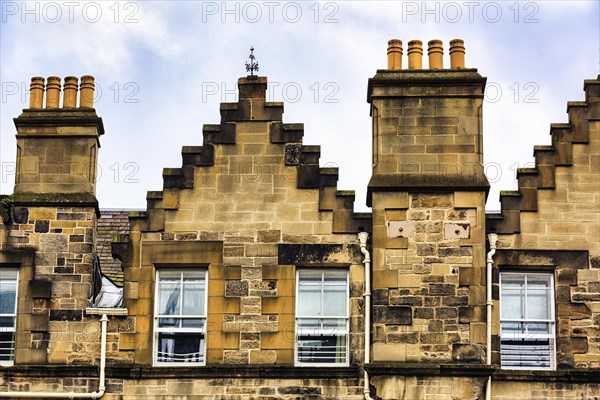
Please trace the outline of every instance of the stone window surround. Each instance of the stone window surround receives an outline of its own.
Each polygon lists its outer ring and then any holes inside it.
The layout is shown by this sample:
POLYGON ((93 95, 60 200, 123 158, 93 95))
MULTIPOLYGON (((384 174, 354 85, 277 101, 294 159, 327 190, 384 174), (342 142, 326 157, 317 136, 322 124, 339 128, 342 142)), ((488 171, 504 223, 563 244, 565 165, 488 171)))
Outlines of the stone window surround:
POLYGON ((50 287, 48 281, 34 280, 34 262, 35 256, 33 251, 29 250, 18 250, 14 251, 0 251, 0 269, 5 268, 18 269, 17 294, 17 315, 15 341, 14 366, 21 364, 38 364, 46 362, 46 349, 31 349, 31 335, 32 331, 45 332, 48 328, 48 316, 32 314, 32 306, 34 298, 50 298, 50 287))
MULTIPOLYGON (((560 307, 567 309, 576 303, 562 299, 562 291, 574 283, 568 281, 566 272, 590 268, 589 250, 556 250, 522 249, 498 249, 494 258, 494 265, 492 273, 492 297, 496 305, 499 300, 499 273, 508 271, 525 272, 539 272, 554 273, 554 290, 555 298, 556 322, 560 321, 560 307)), ((556 336, 556 371, 565 370, 573 368, 572 361, 565 357, 560 336, 556 336)), ((500 342, 498 333, 492 333, 492 364, 500 366, 500 342)), ((498 307, 494 306, 492 319, 494 324, 499 324, 499 312, 498 307)), ((528 370, 520 370, 516 372, 524 373, 528 370)), ((539 372, 532 369, 530 373, 539 372)), ((511 370, 501 370, 507 373, 511 370)), ((553 372, 545 370, 540 372, 553 372)))
MULTIPOLYGON (((152 279, 140 281, 138 291, 154 294, 156 289, 156 270, 163 268, 201 268, 207 270, 207 280, 209 280, 211 268, 222 268, 223 241, 155 241, 141 240, 140 245, 140 257, 138 267, 152 279)), ((144 352, 136 351, 136 364, 151 366, 153 362, 154 346, 144 352)), ((136 329, 137 340, 150 344, 154 344, 154 331, 152 327, 149 332, 141 330, 139 324, 136 329)), ((138 309, 136 316, 145 318, 149 317, 154 318, 154 298, 144 307, 145 312, 138 309)), ((125 292, 124 297, 125 305, 128 306, 130 293, 125 292)), ((207 307, 207 316, 210 311, 207 307)), ((127 270, 124 275, 127 276, 127 270)))

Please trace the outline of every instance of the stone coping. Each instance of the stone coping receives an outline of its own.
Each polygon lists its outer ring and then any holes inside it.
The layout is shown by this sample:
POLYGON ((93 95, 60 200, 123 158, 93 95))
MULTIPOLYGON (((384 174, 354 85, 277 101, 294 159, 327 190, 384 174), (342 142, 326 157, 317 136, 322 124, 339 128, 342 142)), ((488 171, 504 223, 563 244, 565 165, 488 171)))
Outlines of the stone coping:
POLYGON ((457 363, 453 364, 427 363, 395 362, 374 362, 366 366, 366 370, 371 376, 382 375, 419 376, 491 376, 495 369, 494 366, 486 364, 473 364, 457 363))
MULTIPOLYGON (((362 371, 359 366, 341 367, 305 367, 283 366, 253 366, 249 365, 231 366, 219 366, 177 367, 147 367, 125 366, 106 366, 106 378, 113 379, 190 379, 194 378, 201 379, 227 378, 272 379, 357 379, 362 377, 362 371)), ((55 365, 15 365, 10 367, 0 367, 0 375, 6 379, 13 377, 24 376, 35 378, 66 377, 86 377, 95 378, 98 374, 98 366, 68 365, 59 366, 55 365)))

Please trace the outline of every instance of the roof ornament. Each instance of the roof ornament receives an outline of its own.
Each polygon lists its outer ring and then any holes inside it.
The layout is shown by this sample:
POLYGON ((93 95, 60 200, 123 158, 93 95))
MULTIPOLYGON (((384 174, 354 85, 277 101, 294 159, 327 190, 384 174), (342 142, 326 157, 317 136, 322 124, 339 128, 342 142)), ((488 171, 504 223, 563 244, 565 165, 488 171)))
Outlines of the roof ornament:
POLYGON ((259 70, 259 66, 258 62, 255 62, 255 57, 253 53, 254 50, 253 45, 250 49, 251 52, 249 56, 250 62, 246 62, 246 71, 250 73, 252 77, 254 71, 258 71, 259 70))

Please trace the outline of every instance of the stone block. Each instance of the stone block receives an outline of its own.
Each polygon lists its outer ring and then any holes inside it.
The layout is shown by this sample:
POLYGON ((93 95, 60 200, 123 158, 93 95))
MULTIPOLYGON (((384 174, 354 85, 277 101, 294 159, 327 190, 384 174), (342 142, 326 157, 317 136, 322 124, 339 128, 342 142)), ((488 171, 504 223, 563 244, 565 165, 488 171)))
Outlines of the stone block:
POLYGON ((586 304, 582 303, 558 303, 557 306, 557 318, 559 319, 582 320, 591 318, 592 314, 590 308, 586 304))
POLYGON ((249 292, 249 287, 247 281, 227 280, 225 286, 225 297, 238 297, 247 296, 249 292))
POLYGON ((398 271, 394 271, 378 270, 373 272, 373 288, 398 288, 398 271))
POLYGON ((277 357, 277 350, 250 350, 250 359, 249 357, 250 364, 258 364, 262 365, 269 364, 275 364, 277 357))
POLYGON ((372 350, 372 361, 406 361, 406 345, 397 343, 373 343, 372 350))
POLYGON ((49 299, 51 295, 51 282, 46 280, 36 279, 29 282, 29 293, 32 298, 49 299))
POLYGON ((484 346, 476 344, 468 344, 452 343, 452 360, 463 363, 481 363, 485 362, 485 350, 484 346))
POLYGON ((373 306, 373 323, 379 323, 395 325, 412 325, 412 308, 407 306, 373 306))
POLYGON ((429 284, 429 294, 435 296, 437 295, 442 296, 455 295, 456 293, 456 285, 452 284, 432 283, 433 284, 429 284))

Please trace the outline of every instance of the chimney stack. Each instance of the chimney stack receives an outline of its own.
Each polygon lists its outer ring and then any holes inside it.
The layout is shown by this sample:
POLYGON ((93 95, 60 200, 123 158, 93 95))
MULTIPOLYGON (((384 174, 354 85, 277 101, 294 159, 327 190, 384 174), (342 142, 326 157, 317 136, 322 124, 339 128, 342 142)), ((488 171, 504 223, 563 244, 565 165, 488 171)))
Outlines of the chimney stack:
POLYGON ((452 69, 463 68, 465 67, 465 52, 464 41, 460 39, 454 39, 450 41, 450 60, 452 69))
POLYGON ((422 41, 418 40, 412 40, 408 42, 408 69, 422 69, 422 58, 423 52, 422 45, 422 41))
POLYGON ((30 109, 41 109, 43 105, 44 89, 44 83, 45 79, 42 77, 34 77, 31 79, 30 92, 30 109))
POLYGON ((388 41, 388 47, 387 51, 388 57, 388 69, 395 70, 402 69, 402 53, 403 55, 402 41, 397 39, 392 39, 388 41))
POLYGON ((443 45, 442 47, 443 41, 435 39, 428 42, 429 69, 443 69, 443 45))

